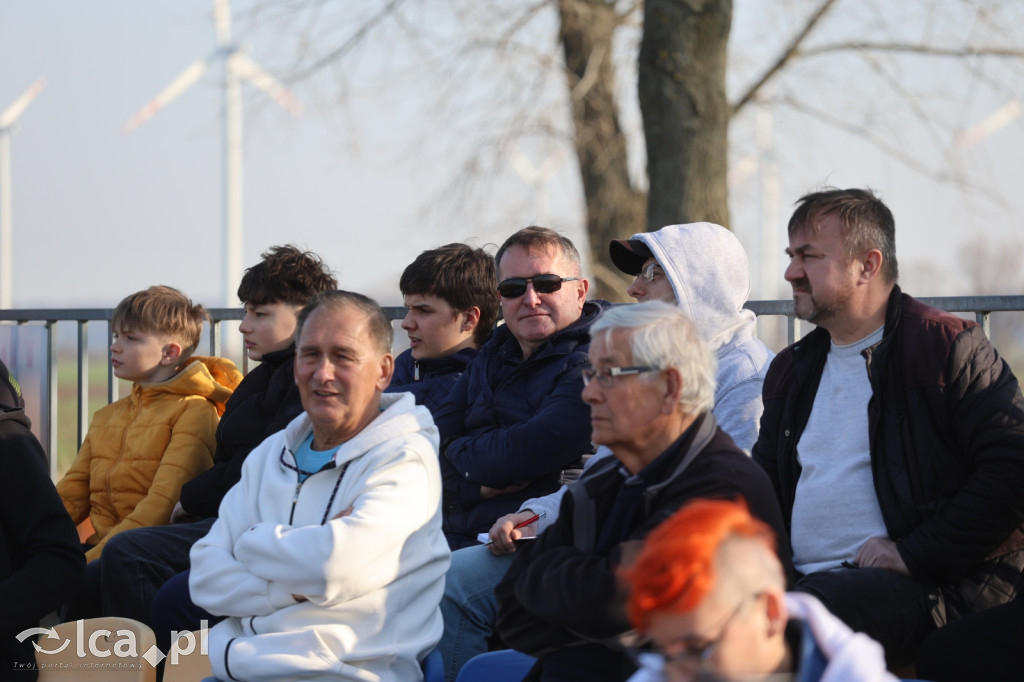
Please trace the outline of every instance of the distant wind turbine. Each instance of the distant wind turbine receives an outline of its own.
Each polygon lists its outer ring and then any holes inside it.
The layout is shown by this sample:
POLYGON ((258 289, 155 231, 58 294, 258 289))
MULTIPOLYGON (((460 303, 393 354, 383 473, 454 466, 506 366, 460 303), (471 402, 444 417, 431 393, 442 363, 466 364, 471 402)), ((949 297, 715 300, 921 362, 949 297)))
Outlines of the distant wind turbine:
POLYGON ((521 180, 529 185, 531 198, 531 209, 534 213, 534 220, 550 222, 548 199, 547 183, 559 170, 563 154, 561 149, 557 148, 546 156, 539 166, 534 166, 516 142, 513 141, 505 146, 506 158, 521 180))
POLYGON ((973 145, 988 137, 1014 120, 1022 113, 1022 106, 1020 100, 1012 99, 994 111, 979 123, 960 133, 954 138, 954 143, 957 148, 962 149, 973 145))
POLYGON ((40 78, 0 114, 0 309, 9 309, 12 304, 12 233, 10 136, 15 122, 44 87, 46 79, 40 78))
POLYGON ((124 132, 130 132, 149 119, 199 80, 213 62, 219 61, 223 63, 224 204, 224 219, 223 250, 225 261, 222 286, 223 305, 233 306, 233 294, 242 276, 242 142, 243 125, 240 81, 245 80, 265 93, 286 110, 297 116, 302 113, 302 105, 285 86, 255 63, 231 37, 231 15, 228 0, 213 0, 213 15, 217 39, 217 48, 207 58, 198 60, 189 66, 155 97, 125 123, 124 132))

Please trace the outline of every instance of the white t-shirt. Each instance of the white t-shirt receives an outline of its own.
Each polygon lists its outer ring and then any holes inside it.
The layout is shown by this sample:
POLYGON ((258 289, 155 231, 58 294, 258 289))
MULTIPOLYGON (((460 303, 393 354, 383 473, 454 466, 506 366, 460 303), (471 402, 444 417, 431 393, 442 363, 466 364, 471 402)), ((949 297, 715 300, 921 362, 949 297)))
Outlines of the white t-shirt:
POLYGON ((864 339, 845 346, 831 345, 809 419, 797 445, 797 459, 801 466, 792 513, 791 540, 795 569, 805 574, 836 568, 844 561, 852 561, 861 545, 871 537, 888 537, 873 481, 869 449, 868 406, 872 392, 862 351, 882 340, 883 327, 864 339))

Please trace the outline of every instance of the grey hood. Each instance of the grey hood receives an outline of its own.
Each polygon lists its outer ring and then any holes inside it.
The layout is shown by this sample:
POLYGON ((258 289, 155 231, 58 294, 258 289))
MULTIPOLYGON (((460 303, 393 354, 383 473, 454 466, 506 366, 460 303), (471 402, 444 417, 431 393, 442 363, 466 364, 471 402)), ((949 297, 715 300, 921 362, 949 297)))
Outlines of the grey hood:
POLYGON ((648 247, 671 282, 678 304, 695 323, 714 351, 738 335, 752 332, 756 319, 754 313, 743 308, 750 291, 750 281, 748 261, 742 245, 732 232, 716 224, 702 222, 667 226, 655 232, 634 234, 631 239, 641 241, 648 247))

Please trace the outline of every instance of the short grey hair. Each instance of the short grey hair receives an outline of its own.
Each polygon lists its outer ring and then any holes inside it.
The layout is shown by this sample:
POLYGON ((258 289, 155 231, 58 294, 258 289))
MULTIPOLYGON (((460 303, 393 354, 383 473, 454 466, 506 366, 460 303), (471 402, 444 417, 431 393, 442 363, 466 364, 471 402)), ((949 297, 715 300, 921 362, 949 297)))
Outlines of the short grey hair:
POLYGON ((393 330, 390 319, 376 301, 360 293, 342 290, 331 290, 317 293, 300 311, 297 316, 297 324, 294 337, 296 346, 299 344, 304 325, 313 312, 322 307, 332 311, 338 311, 348 307, 354 308, 366 315, 371 342, 381 355, 391 353, 393 342, 393 330))
POLYGON ((555 250, 559 253, 571 270, 568 274, 572 276, 582 276, 581 259, 578 250, 570 239, 549 228, 538 226, 529 226, 519 230, 508 238, 499 248, 495 256, 495 269, 501 279, 500 269, 501 261, 506 251, 513 246, 517 246, 528 252, 535 251, 547 251, 555 250))
POLYGON ((661 301, 650 301, 642 303, 619 305, 606 310, 591 327, 591 336, 610 333, 617 328, 629 331, 629 340, 634 366, 647 365, 663 369, 674 368, 680 372, 684 384, 680 404, 688 414, 698 414, 710 411, 714 405, 717 363, 715 357, 692 321, 677 307, 661 301))

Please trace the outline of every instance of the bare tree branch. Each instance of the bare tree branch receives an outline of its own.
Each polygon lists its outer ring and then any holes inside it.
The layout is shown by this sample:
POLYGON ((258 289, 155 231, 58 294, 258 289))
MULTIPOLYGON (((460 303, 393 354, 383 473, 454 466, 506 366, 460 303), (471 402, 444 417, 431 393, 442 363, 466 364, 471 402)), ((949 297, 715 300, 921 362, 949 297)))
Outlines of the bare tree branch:
POLYGON ((926 44, 865 42, 853 41, 811 47, 797 51, 800 57, 818 56, 838 52, 847 52, 852 51, 902 53, 916 54, 924 56, 956 58, 979 57, 986 57, 1016 59, 1024 58, 1024 49, 1015 47, 977 46, 968 46, 953 48, 926 44))
POLYGON ((405 0, 390 0, 387 4, 357 28, 355 32, 337 47, 305 67, 292 74, 291 80, 295 82, 301 81, 315 74, 325 67, 339 60, 351 50, 358 46, 361 41, 381 22, 390 16, 405 0))
POLYGON ((798 32, 773 63, 769 65, 760 78, 754 82, 732 107, 732 116, 736 115, 745 105, 752 101, 763 86, 791 60, 800 50, 801 45, 815 27, 836 2, 836 0, 824 0, 818 8, 808 19, 803 28, 798 32))
POLYGON ((1000 196, 986 187, 973 184, 954 174, 939 171, 932 167, 923 163, 900 147, 878 134, 872 127, 852 122, 834 114, 830 110, 814 107, 804 101, 784 97, 779 102, 799 112, 809 116, 838 130, 851 134, 877 148, 888 156, 901 163, 908 168, 936 182, 979 192, 997 204, 1002 201, 1000 196))

